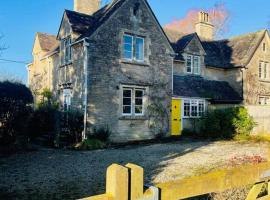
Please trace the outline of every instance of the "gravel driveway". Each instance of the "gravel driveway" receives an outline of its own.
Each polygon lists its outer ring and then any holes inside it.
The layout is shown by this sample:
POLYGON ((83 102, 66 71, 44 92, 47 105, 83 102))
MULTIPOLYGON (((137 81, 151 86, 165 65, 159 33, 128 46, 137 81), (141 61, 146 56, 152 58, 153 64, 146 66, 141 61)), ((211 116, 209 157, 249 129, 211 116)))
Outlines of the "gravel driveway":
POLYGON ((256 144, 248 143, 242 144, 235 142, 189 142, 181 141, 176 143, 131 146, 119 149, 99 150, 95 151, 81 152, 65 150, 43 149, 33 152, 18 154, 5 158, 0 158, 0 199, 37 199, 41 200, 46 199, 74 199, 89 196, 100 193, 104 191, 106 168, 113 163, 118 163, 123 165, 129 162, 142 166, 145 170, 145 181, 155 183, 178 179, 194 174, 198 168, 215 166, 230 159, 235 156, 252 155, 260 155, 266 158, 268 153, 267 144, 256 144))

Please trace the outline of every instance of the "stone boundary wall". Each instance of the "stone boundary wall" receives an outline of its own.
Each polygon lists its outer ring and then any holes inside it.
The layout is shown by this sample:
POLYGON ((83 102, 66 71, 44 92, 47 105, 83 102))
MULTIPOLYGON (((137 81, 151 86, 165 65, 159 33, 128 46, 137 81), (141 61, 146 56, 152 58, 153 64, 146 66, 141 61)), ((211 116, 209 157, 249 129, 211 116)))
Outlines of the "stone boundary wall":
POLYGON ((255 128, 253 132, 257 134, 270 134, 270 106, 245 106, 248 110, 250 115, 253 116, 258 125, 255 128))

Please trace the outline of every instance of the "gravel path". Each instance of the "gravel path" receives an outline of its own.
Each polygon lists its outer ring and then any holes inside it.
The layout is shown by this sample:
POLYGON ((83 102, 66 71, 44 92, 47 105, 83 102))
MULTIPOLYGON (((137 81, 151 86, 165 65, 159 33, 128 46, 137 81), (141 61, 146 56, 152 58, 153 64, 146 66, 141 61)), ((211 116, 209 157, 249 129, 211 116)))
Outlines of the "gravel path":
POLYGON ((194 174, 198 168, 213 166, 226 161, 235 156, 252 155, 260 155, 266 158, 268 153, 266 144, 241 144, 234 142, 186 142, 182 141, 168 144, 158 144, 143 146, 132 146, 119 149, 100 150, 94 151, 82 152, 63 150, 43 149, 33 152, 18 154, 5 158, 0 158, 0 199, 37 199, 41 200, 46 199, 74 199, 93 195, 94 194, 103 193, 105 182, 105 172, 107 167, 113 163, 118 163, 123 165, 129 162, 137 164, 145 168, 145 181, 155 183, 178 179, 194 174))

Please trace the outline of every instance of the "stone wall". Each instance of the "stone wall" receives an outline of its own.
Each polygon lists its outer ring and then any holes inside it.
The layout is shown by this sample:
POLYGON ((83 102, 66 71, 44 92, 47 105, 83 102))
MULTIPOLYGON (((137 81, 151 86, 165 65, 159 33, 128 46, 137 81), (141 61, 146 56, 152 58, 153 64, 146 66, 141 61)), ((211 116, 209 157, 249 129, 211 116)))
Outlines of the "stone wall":
POLYGON ((253 117, 257 124, 257 125, 253 131, 254 133, 259 134, 270 134, 270 106, 245 106, 248 110, 250 115, 253 117))
POLYGON ((110 19, 91 36, 89 43, 89 62, 88 75, 89 79, 88 86, 89 90, 88 101, 88 128, 90 132, 93 127, 103 127, 108 126, 112 132, 111 140, 119 142, 123 141, 147 139, 153 138, 156 133, 149 128, 149 119, 147 109, 144 117, 123 117, 121 111, 122 106, 121 87, 125 85, 137 87, 145 87, 146 91, 145 98, 147 98, 145 108, 152 103, 152 94, 160 96, 159 103, 163 104, 169 119, 170 115, 172 78, 172 59, 170 55, 172 52, 171 48, 160 28, 148 9, 144 1, 140 0, 127 0, 110 19), (145 38, 145 62, 140 64, 133 62, 127 62, 122 59, 122 54, 123 34, 127 33, 141 36, 145 38), (134 10, 136 3, 139 3, 139 9, 136 16, 134 10), (158 85, 162 83, 164 88, 158 85))

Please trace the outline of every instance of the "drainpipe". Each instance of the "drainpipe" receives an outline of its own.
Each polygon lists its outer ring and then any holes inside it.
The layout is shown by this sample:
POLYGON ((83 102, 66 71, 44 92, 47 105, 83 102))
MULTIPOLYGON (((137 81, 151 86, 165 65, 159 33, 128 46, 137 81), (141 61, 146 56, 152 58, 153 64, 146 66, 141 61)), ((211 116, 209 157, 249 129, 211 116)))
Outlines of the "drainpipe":
POLYGON ((88 50, 89 44, 86 40, 86 38, 83 39, 84 53, 84 77, 85 81, 84 86, 85 93, 84 98, 84 129, 82 135, 82 140, 84 140, 86 139, 87 129, 87 116, 88 94, 88 50))

